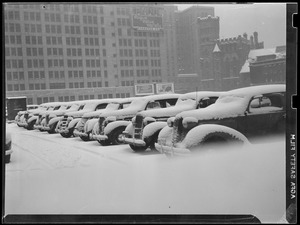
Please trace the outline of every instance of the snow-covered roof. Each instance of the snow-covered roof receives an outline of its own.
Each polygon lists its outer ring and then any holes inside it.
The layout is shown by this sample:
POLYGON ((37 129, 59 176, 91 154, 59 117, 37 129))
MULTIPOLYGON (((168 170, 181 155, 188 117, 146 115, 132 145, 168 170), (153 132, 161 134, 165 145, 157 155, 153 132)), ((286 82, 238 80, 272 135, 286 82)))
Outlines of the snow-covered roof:
POLYGON ((276 92, 284 92, 286 89, 286 85, 275 84, 277 85, 264 85, 248 87, 233 90, 226 92, 220 96, 216 102, 206 108, 188 111, 177 114, 176 117, 193 117, 199 120, 204 119, 202 120, 213 119, 219 119, 239 116, 243 115, 249 103, 251 97, 258 95, 276 92))
POLYGON ((217 43, 216 42, 213 52, 221 52, 221 51, 217 43))
POLYGON ((180 96, 180 94, 173 94, 168 93, 164 94, 154 95, 139 97, 133 100, 131 103, 127 108, 111 112, 108 113, 104 113, 101 115, 105 117, 110 116, 129 115, 130 115, 138 113, 137 112, 145 109, 147 104, 151 101, 168 99, 173 98, 179 98, 180 96))
POLYGON ((250 71, 249 65, 249 61, 247 59, 241 69, 240 73, 249 73, 250 71))
POLYGON ((202 91, 198 91, 200 92, 192 92, 184 94, 181 95, 177 101, 175 106, 171 106, 167 108, 162 108, 149 110, 145 110, 139 113, 145 116, 166 117, 169 117, 174 116, 179 113, 185 111, 195 109, 197 104, 202 98, 207 97, 220 96, 222 92, 202 91), (197 99, 197 102, 194 100, 197 99))
POLYGON ((198 74, 196 73, 192 73, 190 74, 178 74, 177 77, 184 77, 182 78, 191 77, 198 77, 198 74))

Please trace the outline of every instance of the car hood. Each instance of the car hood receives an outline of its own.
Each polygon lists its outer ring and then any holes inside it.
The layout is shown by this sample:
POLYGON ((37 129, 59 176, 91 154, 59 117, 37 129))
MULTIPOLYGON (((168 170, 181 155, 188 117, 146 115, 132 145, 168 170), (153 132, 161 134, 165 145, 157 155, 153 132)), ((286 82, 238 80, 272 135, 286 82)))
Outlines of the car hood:
POLYGON ((224 102, 216 103, 211 105, 206 108, 201 109, 197 109, 184 112, 177 114, 176 117, 183 117, 181 118, 189 117, 193 117, 199 120, 221 119, 226 118, 235 117, 239 116, 244 115, 245 111, 249 102, 242 98, 240 100, 231 102, 224 102))
POLYGON ((85 113, 94 112, 96 111, 91 111, 91 109, 85 109, 87 110, 82 110, 73 112, 69 112, 64 115, 75 117, 82 117, 85 113))
POLYGON ((175 116, 179 113, 184 111, 189 110, 195 109, 196 105, 186 104, 184 105, 177 106, 173 106, 166 108, 155 109, 147 110, 143 111, 138 113, 138 115, 142 115, 144 117, 170 117, 175 116))

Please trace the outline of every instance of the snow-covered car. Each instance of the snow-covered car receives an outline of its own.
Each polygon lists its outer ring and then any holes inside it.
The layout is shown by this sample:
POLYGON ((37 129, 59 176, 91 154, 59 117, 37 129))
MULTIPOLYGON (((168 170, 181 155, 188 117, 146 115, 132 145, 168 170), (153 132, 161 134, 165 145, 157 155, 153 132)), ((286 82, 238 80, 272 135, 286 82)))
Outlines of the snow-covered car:
POLYGON ((34 125, 38 117, 40 112, 44 112, 49 109, 58 104, 58 102, 48 102, 50 103, 46 103, 40 104, 38 108, 36 109, 31 110, 24 113, 25 114, 21 116, 18 125, 23 127, 29 130, 33 130, 34 129, 34 125))
POLYGON ((9 163, 10 162, 12 151, 13 153, 12 146, 12 142, 11 133, 8 131, 6 131, 5 146, 5 163, 9 163))
POLYGON ((68 102, 58 102, 58 103, 50 107, 45 111, 40 112, 36 121, 34 125, 34 129, 37 129, 41 131, 45 131, 44 127, 45 127, 47 122, 46 119, 46 115, 48 115, 52 113, 56 113, 56 112, 60 113, 60 111, 63 111, 69 107, 70 107, 70 103, 68 102))
POLYGON ((135 98, 128 107, 124 109, 108 113, 102 113, 99 119, 98 126, 94 127, 93 131, 90 135, 92 139, 96 140, 102 145, 107 145, 111 144, 111 143, 115 145, 119 144, 123 144, 122 138, 123 134, 122 134, 125 129, 130 123, 133 117, 135 117, 138 112, 145 110, 152 110, 158 108, 166 108, 175 105, 177 101, 181 94, 162 94, 158 95, 154 95, 135 98))
POLYGON ((188 93, 181 95, 174 106, 166 108, 162 108, 138 112, 136 116, 132 119, 132 123, 128 125, 123 133, 124 135, 124 143, 129 144, 132 150, 137 151, 145 151, 149 147, 153 150, 155 150, 155 145, 159 133, 163 127, 167 126, 167 119, 176 115, 181 112, 200 108, 204 108, 214 103, 222 92, 198 91, 200 92, 194 92, 188 93))
POLYGON ((81 119, 77 124, 73 132, 74 136, 79 137, 84 141, 90 141, 90 133, 92 132, 93 128, 98 121, 99 118, 102 113, 108 113, 117 110, 123 109, 129 106, 132 101, 135 98, 118 98, 110 100, 109 99, 109 104, 107 105, 105 109, 98 110, 93 112, 89 112, 84 114, 81 119))
POLYGON ((21 117, 27 112, 31 112, 31 111, 40 107, 40 105, 33 104, 31 105, 27 105, 27 107, 26 111, 19 111, 16 116, 14 122, 19 126, 20 126, 19 122, 21 121, 21 117))
POLYGON ((80 108, 80 104, 83 104, 83 102, 80 103, 80 101, 74 101, 70 102, 66 102, 60 106, 57 110, 46 111, 43 116, 44 117, 40 126, 38 129, 41 131, 46 131, 51 134, 51 133, 55 133, 55 129, 58 122, 63 115, 68 112, 72 112, 76 111, 80 108))
POLYGON ((215 144, 238 143, 242 144, 252 142, 255 137, 260 137, 285 131, 285 126, 286 108, 285 99, 286 85, 282 84, 275 84, 273 85, 264 85, 247 87, 233 90, 226 92, 220 96, 216 102, 206 108, 188 111, 177 114, 174 120, 169 119, 168 126, 162 129, 158 137, 158 142, 155 146, 161 153, 172 154, 190 153, 195 149, 201 149, 210 144, 215 144))
POLYGON ((71 137, 77 124, 85 113, 93 112, 99 110, 105 109, 108 104, 108 103, 112 101, 112 99, 95 99, 93 100, 87 100, 86 99, 85 104, 81 110, 73 112, 66 113, 63 117, 58 123, 55 129, 55 132, 60 133, 61 136, 67 138, 71 137))

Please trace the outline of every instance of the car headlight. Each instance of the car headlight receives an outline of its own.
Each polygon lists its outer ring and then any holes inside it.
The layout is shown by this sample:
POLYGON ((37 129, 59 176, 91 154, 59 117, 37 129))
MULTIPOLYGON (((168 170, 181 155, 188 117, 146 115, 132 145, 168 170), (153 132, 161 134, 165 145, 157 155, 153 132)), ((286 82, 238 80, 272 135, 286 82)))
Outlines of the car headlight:
POLYGON ((176 117, 171 117, 167 120, 167 124, 169 127, 173 127, 174 122, 175 118, 176 117))
POLYGON ((184 128, 189 129, 190 129, 198 125, 198 120, 196 118, 192 117, 186 117, 185 119, 184 117, 182 124, 184 128))
POLYGON ((132 123, 135 123, 136 119, 136 117, 135 115, 132 119, 132 123))

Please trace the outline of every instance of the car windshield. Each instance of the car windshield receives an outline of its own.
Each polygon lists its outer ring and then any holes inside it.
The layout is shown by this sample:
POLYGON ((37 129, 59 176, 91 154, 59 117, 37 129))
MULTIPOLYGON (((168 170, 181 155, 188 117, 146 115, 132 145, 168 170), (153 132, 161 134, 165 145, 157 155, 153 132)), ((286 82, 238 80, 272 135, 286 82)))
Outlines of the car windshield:
POLYGON ((79 104, 74 104, 67 110, 75 110, 79 108, 79 104))
POLYGON ((228 103, 233 102, 244 101, 246 97, 247 96, 242 95, 238 94, 240 95, 235 95, 231 94, 229 95, 222 95, 218 98, 216 102, 217 104, 222 103, 228 103))
POLYGON ((111 110, 117 110, 119 107, 119 103, 109 103, 106 108, 106 109, 111 110))
POLYGON ((191 105, 196 105, 196 103, 195 99, 191 98, 179 98, 177 102, 176 101, 176 106, 180 106, 191 105))

